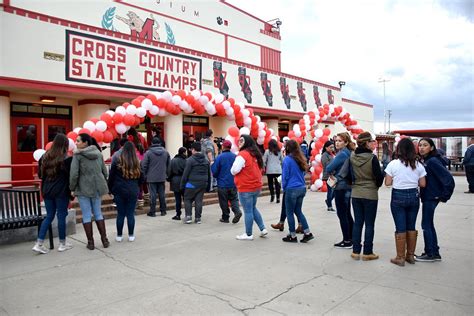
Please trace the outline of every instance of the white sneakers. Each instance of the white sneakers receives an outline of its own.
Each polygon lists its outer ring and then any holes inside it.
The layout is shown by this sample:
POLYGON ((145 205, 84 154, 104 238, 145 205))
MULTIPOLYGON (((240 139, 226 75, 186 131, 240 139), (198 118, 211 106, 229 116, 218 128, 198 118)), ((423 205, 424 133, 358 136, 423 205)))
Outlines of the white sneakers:
POLYGON ((265 229, 263 229, 260 233, 260 237, 264 238, 265 237, 268 235, 268 231, 265 229))
POLYGON ((241 234, 243 235, 237 235, 236 238, 238 240, 253 240, 253 235, 248 236, 246 233, 241 234))
MULTIPOLYGON (((131 235, 128 237, 128 241, 131 242, 135 241, 135 236, 133 235, 131 235)), ((116 236, 115 239, 118 242, 122 242, 123 240, 123 236, 116 236)))
POLYGON ((67 242, 62 243, 61 241, 59 244, 58 251, 61 252, 63 252, 69 250, 73 248, 72 244, 71 244, 66 241, 67 242))
POLYGON ((34 251, 41 254, 47 254, 49 251, 50 250, 46 248, 43 244, 39 244, 37 241, 32 249, 34 251))

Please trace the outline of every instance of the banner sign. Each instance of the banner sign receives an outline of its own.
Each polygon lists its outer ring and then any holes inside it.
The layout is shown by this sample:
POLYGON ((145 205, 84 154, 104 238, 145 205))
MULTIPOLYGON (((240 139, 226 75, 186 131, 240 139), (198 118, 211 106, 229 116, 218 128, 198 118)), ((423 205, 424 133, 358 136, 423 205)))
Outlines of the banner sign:
POLYGON ((163 91, 168 89, 177 90, 184 89, 190 91, 201 88, 202 64, 201 59, 137 45, 132 43, 124 42, 82 33, 66 30, 66 80, 87 83, 142 90, 163 91))

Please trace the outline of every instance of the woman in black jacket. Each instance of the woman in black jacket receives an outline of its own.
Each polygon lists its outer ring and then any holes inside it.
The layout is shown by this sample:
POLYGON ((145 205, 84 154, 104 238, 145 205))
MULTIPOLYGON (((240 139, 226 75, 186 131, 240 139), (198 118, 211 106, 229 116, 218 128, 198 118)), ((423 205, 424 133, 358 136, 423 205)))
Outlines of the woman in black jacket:
POLYGON ((140 168, 140 163, 137 157, 135 146, 130 142, 126 142, 124 145, 118 158, 112 163, 108 181, 109 191, 114 195, 114 201, 117 206, 117 217, 116 222, 117 234, 116 241, 120 243, 123 239, 122 235, 125 217, 127 218, 128 234, 128 238, 131 243, 135 240, 134 228, 135 224, 135 211, 140 185, 144 182, 144 178, 140 168))
POLYGON ((176 156, 172 159, 168 168, 168 174, 167 178, 170 183, 170 191, 173 191, 175 197, 176 215, 171 219, 176 220, 181 220, 181 208, 182 204, 183 192, 180 188, 181 180, 186 164, 186 157, 187 149, 184 147, 180 147, 176 156))
POLYGON ((45 204, 47 215, 42 223, 38 234, 38 238, 32 250, 43 254, 48 253, 48 249, 43 245, 44 239, 47 231, 56 214, 58 218, 59 246, 58 251, 62 252, 71 249, 72 245, 66 242, 66 218, 68 214, 68 206, 71 195, 69 188, 69 175, 72 158, 67 156, 69 141, 67 137, 63 134, 57 134, 54 139, 52 146, 39 161, 39 176, 42 180, 42 193, 45 204))

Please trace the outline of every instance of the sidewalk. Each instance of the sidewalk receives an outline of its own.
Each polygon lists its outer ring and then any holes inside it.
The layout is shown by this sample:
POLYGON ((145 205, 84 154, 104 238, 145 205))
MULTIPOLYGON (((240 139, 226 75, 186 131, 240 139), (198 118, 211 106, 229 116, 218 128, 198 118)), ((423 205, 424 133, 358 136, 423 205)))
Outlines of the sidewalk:
MULTIPOLYGON (((306 244, 287 244, 280 240, 287 233, 272 230, 269 225, 278 221, 281 204, 269 203, 269 196, 259 198, 258 205, 269 232, 268 238, 258 238, 258 229, 254 226, 254 241, 237 241, 234 236, 244 232, 243 217, 237 225, 219 223, 220 210, 218 205, 205 206, 201 225, 187 225, 171 220, 172 211, 165 217, 137 216, 135 243, 115 241, 115 220, 106 221, 111 248, 103 249, 95 227, 96 250, 90 251, 85 248, 85 236, 81 225, 77 226, 77 233, 69 239, 75 248, 60 254, 56 249, 46 255, 36 255, 31 250, 32 242, 0 247, 0 315, 82 315, 95 314, 118 315, 194 314, 279 315, 307 314, 354 315, 407 314, 474 315, 473 213, 474 195, 462 193, 468 189, 465 177, 456 177, 456 192, 449 202, 438 207, 435 220, 443 261, 434 263, 418 263, 399 268, 388 261, 395 253, 393 233, 394 227, 389 207, 390 189, 381 188, 373 250, 381 256, 379 260, 369 262, 353 261, 350 257, 351 250, 335 249, 332 245, 342 239, 336 214, 326 212, 324 204, 325 194, 308 192, 303 207, 315 239, 306 244)), ((420 231, 416 254, 422 253, 423 245, 420 209, 417 227, 420 231)))

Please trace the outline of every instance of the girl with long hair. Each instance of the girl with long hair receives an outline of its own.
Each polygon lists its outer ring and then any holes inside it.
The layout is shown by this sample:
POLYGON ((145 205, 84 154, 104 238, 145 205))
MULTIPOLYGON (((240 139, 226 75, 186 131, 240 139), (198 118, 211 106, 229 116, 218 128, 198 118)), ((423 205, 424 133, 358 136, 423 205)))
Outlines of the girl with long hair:
POLYGON ((107 237, 105 224, 101 209, 101 196, 108 194, 107 180, 106 182, 108 172, 102 155, 98 148, 94 145, 95 140, 88 134, 82 133, 77 136, 76 142, 77 148, 74 152, 71 167, 69 186, 71 191, 77 196, 82 213, 82 219, 83 225, 88 241, 87 248, 91 250, 95 249, 92 224, 92 213, 94 214, 94 218, 98 229, 101 236, 101 240, 104 248, 108 248, 110 244, 107 237))
POLYGON ((310 230, 306 219, 302 211, 303 200, 306 193, 306 185, 304 177, 308 167, 305 156, 303 154, 298 143, 294 140, 289 140, 285 146, 286 156, 283 162, 282 175, 282 186, 285 193, 285 201, 289 230, 289 234, 281 240, 285 242, 297 242, 295 227, 295 221, 294 216, 295 214, 302 225, 304 235, 300 242, 305 243, 314 238, 310 230))
POLYGON ((419 195, 419 187, 423 188, 426 184, 426 171, 422 164, 417 161, 415 147, 412 141, 407 138, 403 138, 397 145, 396 152, 397 159, 392 160, 387 166, 385 170, 385 185, 392 186, 392 193, 390 206, 395 225, 395 231, 396 257, 391 259, 391 263, 401 266, 405 266, 405 261, 411 264, 415 264, 414 254, 416 246, 417 234, 415 227, 420 202, 419 195))
POLYGON ((426 187, 422 188, 420 193, 422 204, 422 225, 424 241, 424 252, 420 255, 415 257, 416 261, 426 262, 441 261, 437 235, 434 225, 434 213, 436 208, 440 202, 445 203, 449 200, 454 190, 455 185, 454 178, 446 168, 445 163, 441 156, 438 152, 432 139, 428 138, 422 138, 418 143, 419 153, 422 158, 422 162, 426 171, 426 187))
POLYGON ((352 248, 352 244, 353 218, 351 214, 351 188, 346 179, 344 173, 348 171, 343 169, 343 167, 349 164, 345 162, 350 158, 352 152, 355 148, 355 144, 352 142, 351 137, 347 132, 336 134, 335 141, 335 146, 338 152, 334 159, 327 165, 326 170, 329 176, 337 179, 337 183, 334 189, 335 200, 337 213, 340 223, 343 239, 341 242, 334 244, 334 247, 348 249, 352 248))
POLYGON ((265 171, 267 176, 271 197, 270 203, 274 201, 276 195, 276 203, 280 203, 280 194, 281 186, 277 179, 281 175, 282 171, 282 164, 283 158, 280 149, 276 140, 273 139, 268 142, 268 148, 265 152, 263 158, 265 171))
POLYGON ((231 170, 232 175, 234 175, 234 180, 237 187, 240 202, 244 210, 245 220, 245 225, 246 233, 235 237, 239 240, 253 240, 252 228, 254 220, 261 231, 260 236, 265 237, 268 233, 260 213, 256 206, 257 202, 257 198, 260 193, 262 186, 262 171, 264 166, 262 156, 256 145, 255 141, 248 135, 242 135, 239 140, 238 144, 240 151, 233 164, 231 170))
POLYGON ((144 178, 140 168, 140 163, 135 152, 135 146, 130 142, 126 142, 122 148, 121 153, 117 160, 112 163, 108 183, 109 191, 114 195, 114 201, 117 206, 117 213, 116 224, 117 232, 116 241, 120 243, 123 239, 122 235, 125 217, 127 218, 128 234, 128 240, 132 242, 135 238, 134 230, 135 224, 135 211, 139 189, 140 185, 144 182, 144 178))
POLYGON ((57 134, 54 139, 52 146, 43 156, 39 162, 39 176, 42 180, 42 184, 41 189, 47 213, 46 217, 42 223, 38 235, 37 241, 32 249, 33 251, 44 254, 49 251, 43 244, 48 229, 56 214, 58 219, 59 247, 58 251, 62 252, 71 249, 72 245, 66 241, 66 218, 68 214, 68 206, 71 193, 69 190, 69 175, 72 158, 67 156, 69 142, 67 137, 63 134, 57 134))
MULTIPOLYGON (((334 158, 335 154, 335 149, 334 144, 332 141, 328 141, 324 144, 321 156, 321 161, 323 168, 323 176, 322 180, 327 183, 327 181, 329 177, 329 175, 327 171, 327 167, 331 162, 334 158)), ((327 194, 325 202, 327 207, 327 211, 331 212, 335 212, 335 211, 332 206, 332 201, 334 198, 334 191, 332 187, 326 184, 327 188, 327 194)))

